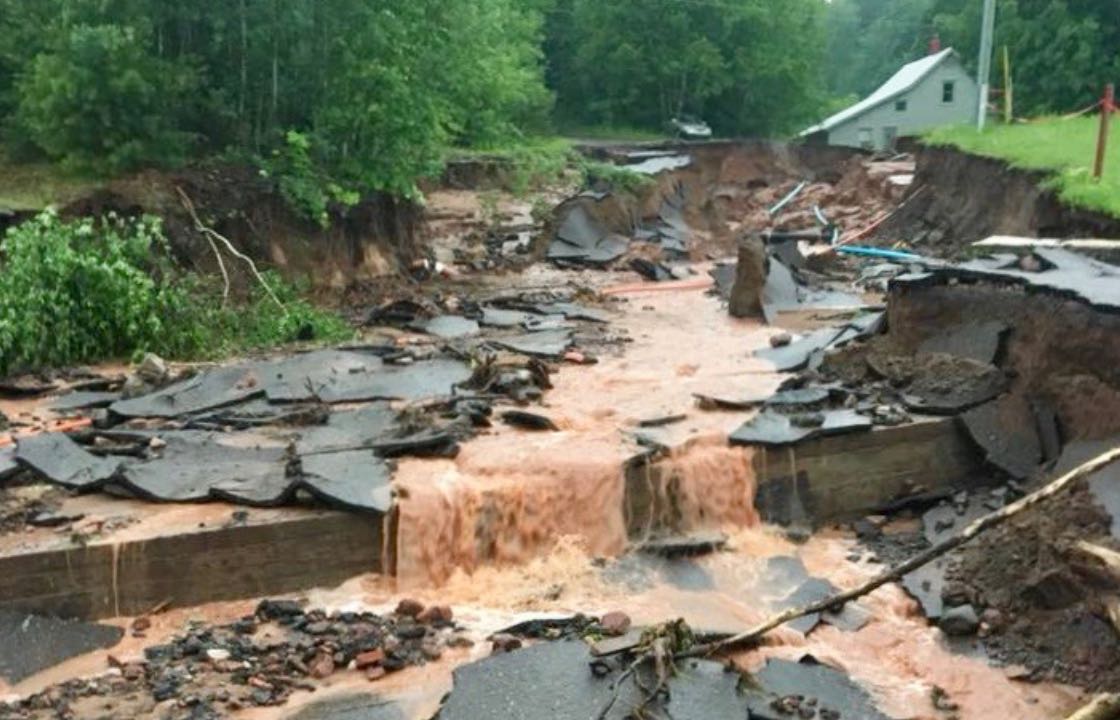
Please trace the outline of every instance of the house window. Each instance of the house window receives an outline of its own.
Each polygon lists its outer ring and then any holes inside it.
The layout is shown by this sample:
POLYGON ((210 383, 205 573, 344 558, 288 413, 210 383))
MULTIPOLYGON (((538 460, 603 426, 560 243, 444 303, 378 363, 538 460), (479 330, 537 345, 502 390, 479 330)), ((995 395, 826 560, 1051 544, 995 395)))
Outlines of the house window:
POLYGON ((868 149, 872 149, 874 145, 873 132, 871 128, 860 128, 858 131, 858 140, 860 148, 868 149))
POLYGON ((898 112, 905 112, 908 108, 908 103, 906 99, 895 101, 895 110, 898 112))
POLYGON ((945 103, 953 103, 955 94, 955 82, 951 81, 943 81, 942 102, 945 103))

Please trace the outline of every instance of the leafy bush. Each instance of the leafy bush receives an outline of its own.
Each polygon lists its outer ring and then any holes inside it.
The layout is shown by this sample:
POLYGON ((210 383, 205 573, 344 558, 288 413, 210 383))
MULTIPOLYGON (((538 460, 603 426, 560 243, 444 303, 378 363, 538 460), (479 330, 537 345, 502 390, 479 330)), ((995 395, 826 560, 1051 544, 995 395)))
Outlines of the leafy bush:
POLYGON ((325 228, 329 226, 329 204, 333 202, 348 206, 356 204, 359 200, 358 193, 346 191, 327 177, 319 168, 312 157, 311 141, 307 135, 290 129, 286 134, 284 147, 274 151, 270 159, 261 163, 262 174, 275 180, 280 191, 286 202, 297 214, 325 228))
POLYGON ((301 339, 337 340, 353 334, 342 319, 319 310, 301 298, 297 289, 272 276, 265 278, 284 303, 287 312, 279 310, 262 289, 256 287, 243 307, 223 306, 215 281, 177 272, 165 258, 166 243, 157 219, 127 220, 111 216, 98 220, 87 218, 65 223, 54 211, 49 211, 8 231, 0 247, 0 373, 126 357, 146 350, 181 359, 204 358, 301 339))

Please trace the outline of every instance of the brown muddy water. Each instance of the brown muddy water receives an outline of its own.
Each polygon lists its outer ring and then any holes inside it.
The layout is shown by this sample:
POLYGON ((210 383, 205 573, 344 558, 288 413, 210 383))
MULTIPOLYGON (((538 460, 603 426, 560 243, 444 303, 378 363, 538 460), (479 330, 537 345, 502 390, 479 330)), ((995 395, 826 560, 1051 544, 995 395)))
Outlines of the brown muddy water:
MULTIPOLYGON (((750 352, 765 346, 776 329, 729 317, 718 299, 687 283, 678 289, 643 292, 628 288, 614 295, 612 330, 629 338, 622 351, 605 354, 595 366, 562 366, 541 408, 561 429, 554 433, 528 433, 500 425, 464 445, 456 459, 402 459, 396 481, 401 490, 398 577, 364 576, 337 587, 303 594, 312 606, 325 609, 389 611, 405 595, 427 603, 449 604, 476 644, 468 650, 450 650, 437 662, 400 671, 372 685, 357 672, 339 672, 315 693, 298 692, 286 707, 249 709, 234 715, 247 720, 310 720, 331 715, 315 710, 318 703, 372 693, 397 702, 408 718, 429 719, 450 687, 453 668, 489 654, 487 636, 524 618, 624 610, 639 626, 681 617, 696 629, 734 632, 751 626, 773 613, 782 597, 767 568, 770 557, 798 558, 809 575, 826 578, 838 587, 850 587, 879 572, 845 531, 820 531, 801 545, 790 543, 779 529, 762 526, 752 502, 755 481, 750 450, 727 446, 726 435, 746 419, 746 413, 705 412, 697 409, 692 395, 734 386, 743 391, 772 392, 783 378, 750 352), (674 447, 666 461, 677 481, 679 529, 723 531, 730 537, 728 550, 693 560, 668 563, 626 554, 631 539, 625 507, 625 462, 640 450, 633 437, 641 420, 684 414, 684 420, 665 428, 659 438, 674 447)), ((927 623, 913 600, 892 584, 859 601, 870 622, 854 633, 823 625, 806 637, 787 629, 773 633, 763 648, 733 658, 742 668, 755 669, 769 656, 795 659, 807 653, 850 674, 870 691, 883 711, 895 718, 948 718, 930 700, 935 686, 947 692, 961 720, 1056 718, 1080 703, 1080 693, 1071 687, 1017 682, 1015 668, 994 668, 983 657, 950 647, 941 632, 927 623)), ((128 637, 112 653, 125 659, 181 630, 190 619, 228 622, 252 611, 253 602, 215 604, 158 615, 144 640, 128 637)), ((0 696, 32 694, 64 679, 105 672, 105 651, 77 658, 12 687, 0 686, 0 696)), ((520 281, 539 284, 572 282, 572 273, 533 268, 520 281)), ((185 523, 214 511, 191 506, 175 511, 185 523)))

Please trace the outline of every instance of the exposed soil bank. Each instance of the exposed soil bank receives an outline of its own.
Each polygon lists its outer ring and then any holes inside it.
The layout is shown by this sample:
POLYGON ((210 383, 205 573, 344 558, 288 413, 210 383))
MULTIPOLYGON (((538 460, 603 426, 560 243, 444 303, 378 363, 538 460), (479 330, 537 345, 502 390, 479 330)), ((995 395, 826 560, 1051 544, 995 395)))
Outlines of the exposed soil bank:
MULTIPOLYGON (((586 194, 572 198, 557 209, 557 217, 564 218, 572 205, 579 205, 609 232, 632 238, 640 228, 649 228, 666 219, 666 206, 672 206, 688 229, 688 256, 695 261, 734 254, 737 239, 745 232, 757 232, 774 227, 792 230, 818 229, 818 220, 808 207, 798 211, 791 208, 772 218, 766 210, 802 182, 825 185, 825 195, 814 198, 845 231, 863 227, 882 207, 895 201, 887 184, 871 176, 866 153, 848 148, 760 141, 723 141, 706 143, 641 146, 640 153, 663 152, 687 156, 688 165, 652 175, 652 182, 636 192, 612 192, 603 197, 586 194)), ((644 155, 635 155, 635 146, 597 146, 583 149, 592 157, 626 166, 644 155)), ((549 233, 535 244, 540 258, 553 234, 549 233)), ((801 196, 808 202, 810 191, 801 196)))
POLYGON ((917 172, 904 206, 883 225, 877 234, 879 240, 902 241, 935 255, 949 256, 971 243, 993 235, 1062 238, 1120 238, 1120 218, 1064 205, 1055 192, 1045 187, 1046 174, 1014 168, 1004 161, 970 154, 953 148, 919 146, 916 152, 917 172))
MULTIPOLYGON (((250 166, 216 165, 173 172, 147 171, 116 181, 64 207, 62 213, 67 216, 101 215, 110 211, 129 216, 148 214, 161 217, 175 259, 185 267, 209 274, 218 272, 212 248, 197 230, 178 193, 180 187, 192 201, 201 220, 226 237, 242 252, 292 278, 308 280, 316 287, 343 288, 351 282, 389 274, 419 257, 423 211, 415 204, 383 194, 369 196, 352 209, 333 208, 328 229, 294 213, 275 185, 250 166)), ((229 269, 240 271, 236 263, 229 269)))

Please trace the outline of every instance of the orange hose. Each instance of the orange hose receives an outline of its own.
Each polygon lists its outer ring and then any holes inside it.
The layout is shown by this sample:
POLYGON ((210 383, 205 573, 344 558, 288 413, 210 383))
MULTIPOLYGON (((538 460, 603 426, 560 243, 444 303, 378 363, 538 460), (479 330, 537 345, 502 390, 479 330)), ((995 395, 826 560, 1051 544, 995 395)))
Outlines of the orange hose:
POLYGON ((706 289, 712 287, 715 281, 711 276, 678 281, 633 283, 614 286, 602 290, 601 294, 610 296, 615 295, 637 294, 647 292, 664 292, 680 290, 706 289))

